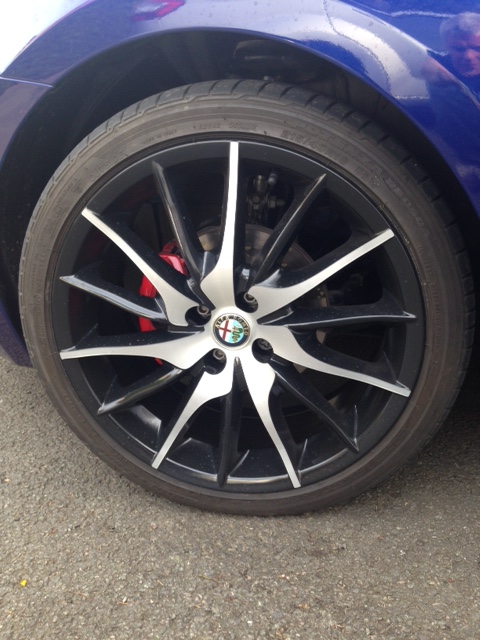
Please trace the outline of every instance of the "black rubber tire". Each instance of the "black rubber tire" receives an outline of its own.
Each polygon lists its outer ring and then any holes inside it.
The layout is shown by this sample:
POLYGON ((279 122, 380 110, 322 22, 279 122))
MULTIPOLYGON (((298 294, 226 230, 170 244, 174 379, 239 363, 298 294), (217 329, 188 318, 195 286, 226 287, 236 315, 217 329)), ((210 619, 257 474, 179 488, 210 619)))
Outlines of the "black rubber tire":
POLYGON ((183 87, 149 98, 116 115, 89 135, 62 164, 46 188, 36 208, 27 233, 21 261, 20 302, 23 326, 31 358, 57 408, 78 436, 102 459, 127 477, 154 492, 185 504, 217 511, 255 515, 294 514, 342 502, 379 483, 408 460, 431 438, 443 421, 456 396, 466 367, 473 330, 473 293, 467 257, 458 230, 437 188, 405 149, 364 116, 332 100, 292 87, 254 81, 220 81, 183 87), (51 299, 59 272, 59 257, 66 242, 72 242, 72 231, 81 211, 107 180, 143 157, 176 144, 224 138, 270 143, 318 161, 356 187, 385 217, 408 256, 417 279, 424 312, 424 343, 420 366, 411 395, 395 423, 371 447, 338 472, 300 488, 261 493, 226 492, 195 485, 151 468, 104 430, 91 408, 83 403, 77 385, 67 375, 54 331, 56 308, 51 299))

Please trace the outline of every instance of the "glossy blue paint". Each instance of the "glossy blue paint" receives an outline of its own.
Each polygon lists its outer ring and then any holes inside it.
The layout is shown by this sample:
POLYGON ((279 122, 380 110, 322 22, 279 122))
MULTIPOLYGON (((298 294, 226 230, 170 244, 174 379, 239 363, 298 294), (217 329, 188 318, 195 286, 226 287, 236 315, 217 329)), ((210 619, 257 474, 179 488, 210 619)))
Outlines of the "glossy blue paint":
POLYGON ((5 157, 24 120, 42 97, 65 79, 71 72, 102 53, 130 42, 182 31, 205 30, 242 32, 282 41, 330 61, 354 75, 394 104, 436 148, 458 179, 474 208, 480 217, 480 137, 470 134, 480 129, 480 75, 469 77, 455 66, 445 40, 440 33, 442 23, 454 14, 479 9, 479 3, 468 0, 451 1, 411 0, 323 0, 297 0, 293 9, 290 0, 110 0, 45 0, 39 9, 37 0, 22 0, 14 5, 0 8, 0 164, 5 157))
MULTIPOLYGON (((469 86, 469 81, 450 69, 450 81, 436 80, 428 65, 435 59, 440 67, 445 47, 440 34, 440 26, 445 17, 452 15, 452 2, 387 2, 346 2, 306 0, 296 3, 293 16, 290 2, 283 0, 270 4, 260 3, 255 0, 188 1, 96 0, 85 3, 75 0, 56 3, 52 16, 60 19, 34 38, 39 19, 28 18, 28 6, 23 10, 27 17, 21 26, 24 32, 22 39, 33 38, 28 46, 16 57, 10 49, 0 60, 12 59, 3 71, 5 77, 46 84, 55 84, 71 70, 99 53, 134 39, 139 39, 176 30, 206 29, 229 30, 233 29, 289 41, 335 63, 356 75, 396 104, 435 145, 461 180, 474 158, 479 157, 480 142, 467 134, 466 128, 477 127, 480 122, 480 112, 476 95, 469 86)), ((480 215, 480 206, 476 204, 480 191, 478 181, 470 181, 465 186, 480 215)), ((460 11, 471 8, 472 2, 455 2, 455 10, 460 11)), ((5 124, 4 108, 0 100, 0 116, 5 124)))
POLYGON ((10 143, 25 117, 36 103, 50 88, 48 85, 24 81, 13 80, 0 78, 0 121, 2 125, 0 128, 0 158, 3 158, 8 149, 10 143))

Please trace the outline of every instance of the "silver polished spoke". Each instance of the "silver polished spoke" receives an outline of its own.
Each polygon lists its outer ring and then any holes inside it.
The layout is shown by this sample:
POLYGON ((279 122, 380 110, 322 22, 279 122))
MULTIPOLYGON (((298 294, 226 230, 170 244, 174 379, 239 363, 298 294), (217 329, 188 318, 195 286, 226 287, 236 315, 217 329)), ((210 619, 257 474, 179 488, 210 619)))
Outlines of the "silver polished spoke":
POLYGON ((415 315, 403 310, 393 295, 384 291, 381 299, 374 303, 347 305, 329 305, 325 307, 307 309, 303 308, 294 309, 288 308, 285 312, 280 311, 277 318, 273 317, 264 323, 274 326, 287 326, 294 330, 310 330, 361 325, 411 323, 417 319, 415 315))
POLYGON ((149 357, 163 360, 181 369, 187 369, 191 367, 216 346, 209 332, 204 331, 177 338, 174 333, 152 332, 133 334, 129 334, 125 336, 99 336, 81 341, 78 346, 60 352, 61 360, 68 360, 88 357, 113 356, 149 357))
POLYGON ((87 208, 82 211, 82 215, 121 249, 152 284, 159 293, 164 302, 169 320, 172 324, 179 326, 186 326, 187 322, 185 318, 187 311, 199 303, 194 296, 190 297, 182 292, 179 287, 171 284, 171 282, 180 283, 184 277, 163 262, 160 258, 156 257, 155 261, 157 265, 154 269, 152 261, 145 259, 133 245, 133 235, 129 242, 113 225, 107 224, 106 220, 87 208))
POLYGON ((258 308, 254 315, 257 319, 266 316, 291 303, 321 284, 353 262, 382 245, 394 236, 392 229, 387 229, 368 240, 318 272, 291 286, 281 286, 279 274, 273 276, 267 280, 250 288, 249 292, 258 302, 258 308))
POLYGON ((231 142, 229 146, 229 166, 227 184, 227 188, 224 217, 223 233, 220 250, 217 261, 214 267, 201 282, 201 289, 217 308, 227 306, 233 306, 235 302, 235 295, 233 278, 237 219, 236 221, 239 174, 239 143, 231 142))
POLYGON ((172 447, 181 435, 185 432, 189 425, 188 422, 193 416, 198 409, 211 400, 227 395, 231 391, 233 383, 234 367, 234 358, 227 359, 225 367, 221 373, 214 375, 204 371, 195 387, 193 391, 181 407, 179 412, 173 419, 169 434, 165 442, 155 457, 152 463, 152 467, 158 468, 172 447))
MULTIPOLYGON (((390 380, 385 376, 376 376, 364 371, 375 370, 375 363, 366 362, 338 353, 339 360, 344 359, 346 363, 351 363, 351 367, 342 367, 320 359, 308 353, 303 349, 289 329, 285 327, 265 326, 261 328, 262 337, 271 344, 276 355, 297 365, 327 374, 361 382, 380 388, 401 396, 408 397, 412 391, 407 387, 393 379, 390 372, 390 380)), ((322 344, 317 346, 322 349, 322 344)))
POLYGON ((270 396, 275 379, 275 372, 268 364, 259 362, 253 355, 250 350, 246 350, 242 355, 241 364, 249 392, 260 417, 282 460, 293 486, 298 489, 301 485, 298 476, 291 459, 283 442, 277 430, 270 408, 270 396))
POLYGON ((164 323, 167 319, 164 311, 156 298, 148 298, 131 292, 121 287, 108 283, 101 279, 96 269, 89 268, 75 275, 61 277, 60 279, 67 284, 101 299, 136 316, 142 317, 159 322, 164 323))

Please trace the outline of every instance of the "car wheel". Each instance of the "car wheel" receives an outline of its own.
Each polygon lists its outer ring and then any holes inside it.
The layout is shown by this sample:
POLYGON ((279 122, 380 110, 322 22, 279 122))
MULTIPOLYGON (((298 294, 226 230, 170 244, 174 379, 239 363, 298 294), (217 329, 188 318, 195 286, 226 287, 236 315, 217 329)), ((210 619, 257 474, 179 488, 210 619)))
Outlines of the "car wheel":
POLYGON ((378 483, 415 453, 435 432, 453 401, 465 369, 472 324, 470 282, 465 254, 442 198, 416 161, 396 142, 367 118, 325 97, 271 83, 226 81, 194 85, 165 93, 132 106, 97 129, 66 160, 46 188, 29 227, 21 263, 20 299, 25 333, 31 356, 60 412, 91 449, 121 473, 153 491, 187 504, 231 513, 264 514, 295 513, 341 502, 378 483))

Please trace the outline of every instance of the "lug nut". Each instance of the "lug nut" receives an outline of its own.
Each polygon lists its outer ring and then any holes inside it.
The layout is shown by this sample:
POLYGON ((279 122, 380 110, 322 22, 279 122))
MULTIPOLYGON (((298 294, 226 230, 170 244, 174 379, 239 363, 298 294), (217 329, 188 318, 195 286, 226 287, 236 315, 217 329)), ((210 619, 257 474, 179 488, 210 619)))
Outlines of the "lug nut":
POLYGON ((244 299, 249 305, 253 305, 257 304, 257 302, 254 296, 250 295, 252 294, 245 293, 244 295, 244 299))
POLYGON ((268 351, 272 349, 272 347, 270 343, 266 340, 262 339, 259 339, 257 342, 259 348, 265 351, 268 351))
POLYGON ((201 305, 197 307, 197 311, 200 316, 202 317, 206 317, 210 316, 210 312, 209 308, 205 305, 201 305))
POLYGON ((218 349, 215 349, 213 352, 213 357, 217 360, 221 362, 224 362, 226 358, 225 354, 222 350, 218 349))

